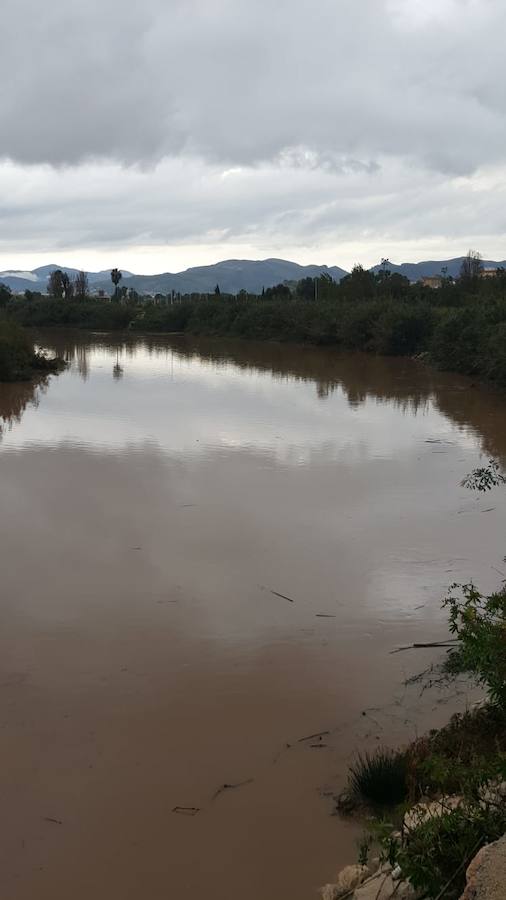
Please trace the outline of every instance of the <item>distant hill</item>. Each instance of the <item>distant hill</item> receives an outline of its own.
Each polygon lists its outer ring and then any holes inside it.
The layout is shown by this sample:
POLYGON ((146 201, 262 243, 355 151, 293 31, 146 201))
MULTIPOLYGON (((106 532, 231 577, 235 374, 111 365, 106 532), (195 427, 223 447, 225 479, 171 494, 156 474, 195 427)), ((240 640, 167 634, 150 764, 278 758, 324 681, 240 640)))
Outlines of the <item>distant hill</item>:
MULTIPOLYGON (((223 293, 237 294, 241 289, 251 293, 261 293, 262 289, 286 282, 294 283, 306 277, 313 278, 327 272, 335 281, 339 281, 348 273, 338 266, 312 265, 304 266, 282 259, 272 258, 264 260, 226 260, 213 265, 190 268, 177 274, 168 272, 154 275, 137 275, 124 270, 122 283, 134 289, 140 294, 167 294, 173 291, 183 293, 211 293, 218 284, 223 293)), ((55 265, 46 265, 30 271, 11 270, 0 273, 0 282, 9 286, 14 292, 21 293, 27 290, 46 292, 48 276, 58 267, 73 277, 79 270, 55 265)), ((414 282, 425 276, 438 275, 446 266, 447 274, 457 278, 464 256, 452 259, 399 264, 389 263, 389 270, 407 277, 410 281, 414 282)), ((87 272, 90 288, 94 291, 103 290, 109 294, 112 289, 109 271, 87 272)), ((498 262, 483 259, 483 265, 487 267, 506 267, 506 261, 498 262)), ((376 265, 370 271, 377 272, 382 266, 376 265)))
MULTIPOLYGON (((227 260, 213 265, 191 268, 179 273, 164 273, 156 275, 136 275, 129 272, 123 272, 124 283, 142 294, 168 293, 173 290, 182 293, 203 292, 212 292, 218 283, 222 292, 235 294, 242 290, 254 293, 260 293, 263 287, 267 288, 286 281, 297 281, 307 277, 314 277, 326 272, 338 282, 347 272, 336 266, 330 267, 319 265, 301 266, 296 263, 279 259, 268 259, 263 261, 241 260, 227 260)), ((28 290, 45 292, 47 288, 47 280, 51 272, 59 268, 71 275, 75 275, 78 270, 56 265, 46 265, 30 271, 14 271, 0 272, 0 282, 6 284, 14 291, 20 293, 28 290)), ((111 291, 110 271, 95 273, 87 273, 90 286, 93 290, 111 291)))
MULTIPOLYGON (((45 293, 47 289, 47 282, 50 275, 55 270, 60 269, 73 278, 80 270, 54 264, 50 264, 29 271, 17 270, 8 270, 0 273, 0 283, 7 285, 13 292, 22 293, 26 290, 45 293)), ((111 287, 110 274, 107 270, 95 273, 91 272, 87 273, 90 287, 94 289, 97 284, 107 283, 107 290, 111 287)), ((126 279, 131 278, 131 273, 124 271, 122 276, 126 279)))
MULTIPOLYGON (((388 267, 389 271, 403 275, 408 278, 411 282, 415 282, 424 277, 441 274, 443 267, 447 269, 447 276, 458 277, 462 263, 465 257, 463 256, 452 259, 439 261, 425 261, 417 263, 405 263, 400 265, 389 263, 388 267)), ((499 267, 506 267, 506 261, 499 262, 488 260, 482 260, 483 266, 492 268, 499 267)), ((370 270, 376 273, 381 269, 381 265, 377 265, 370 270)))
MULTIPOLYGON (((327 271, 337 282, 347 273, 337 266, 331 267, 318 265, 302 266, 296 263, 279 259, 268 259, 263 261, 241 260, 227 260, 213 265, 190 268, 180 273, 165 273, 149 276, 133 275, 128 280, 128 285, 140 293, 154 294, 159 293, 166 294, 172 291, 183 293, 201 293, 212 292, 218 283, 221 292, 235 294, 242 290, 252 293, 261 293, 263 287, 267 288, 286 281, 297 281, 307 277, 315 277, 327 271)), ((107 288, 111 282, 98 285, 107 288)))

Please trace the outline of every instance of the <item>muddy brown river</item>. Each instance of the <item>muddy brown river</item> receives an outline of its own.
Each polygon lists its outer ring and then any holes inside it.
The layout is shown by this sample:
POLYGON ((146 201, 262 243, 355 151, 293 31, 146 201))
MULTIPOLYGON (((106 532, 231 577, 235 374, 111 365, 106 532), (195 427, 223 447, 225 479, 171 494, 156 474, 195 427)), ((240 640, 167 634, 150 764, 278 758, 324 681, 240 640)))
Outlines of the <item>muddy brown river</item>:
POLYGON ((322 349, 172 337, 124 337, 59 331, 39 335, 40 343, 67 357, 69 369, 41 385, 0 385, 0 543, 1 565, 0 620, 0 897, 12 900, 310 900, 343 864, 355 860, 359 826, 333 816, 332 795, 344 785, 347 765, 358 748, 402 742, 442 722, 472 699, 463 685, 423 692, 404 681, 442 657, 437 650, 389 652, 415 640, 439 640, 448 634, 439 602, 450 582, 474 579, 486 590, 500 582, 505 550, 506 489, 478 496, 458 486, 462 477, 486 457, 506 455, 506 400, 457 376, 436 373, 416 362, 344 355, 322 349))

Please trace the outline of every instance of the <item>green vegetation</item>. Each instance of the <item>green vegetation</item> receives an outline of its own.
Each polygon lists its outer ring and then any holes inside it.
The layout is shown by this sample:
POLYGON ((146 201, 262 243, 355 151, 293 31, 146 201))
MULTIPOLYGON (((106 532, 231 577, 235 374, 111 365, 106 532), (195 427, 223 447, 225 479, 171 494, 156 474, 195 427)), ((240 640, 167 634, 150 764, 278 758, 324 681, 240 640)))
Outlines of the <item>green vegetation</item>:
POLYGON ((408 780, 407 757, 405 753, 379 748, 373 753, 358 754, 356 759, 350 768, 349 777, 349 788, 351 795, 361 802, 375 806, 384 807, 395 806, 402 802, 406 799, 408 791, 408 780))
POLYGON ((0 287, 0 303, 11 318, 23 325, 45 326, 62 325, 108 330, 129 328, 142 332, 186 332, 195 334, 249 338, 256 340, 291 341, 333 346, 339 349, 386 355, 423 355, 439 367, 506 386, 506 270, 499 270, 494 277, 482 277, 479 256, 471 253, 465 260, 460 278, 455 281, 442 273, 436 288, 419 283, 412 284, 403 276, 390 273, 387 262, 377 274, 357 267, 338 284, 325 274, 316 279, 307 278, 294 285, 283 284, 264 290, 260 296, 241 292, 236 296, 223 294, 217 285, 212 293, 142 297, 121 283, 121 271, 112 269, 113 298, 89 297, 85 273, 80 273, 72 282, 60 270, 51 274, 49 297, 27 291, 24 297, 15 297, 0 287))
MULTIPOLYGON (((393 754, 380 750, 360 762, 358 773, 361 801, 366 800, 375 815, 360 845, 362 858, 366 848, 379 844, 381 861, 400 867, 403 878, 409 879, 424 897, 451 900, 460 897, 465 885, 465 873, 467 866, 480 847, 498 839, 506 832, 506 807, 503 784, 506 774, 506 714, 501 708, 491 705, 453 717, 448 726, 417 740, 401 753, 393 754), (428 813, 427 806, 431 801, 436 807, 428 813), (369 790, 371 783, 374 787, 374 796, 369 790)), ((355 786, 357 766, 350 771, 350 785, 355 786)))
POLYGON ((28 380, 36 373, 55 371, 60 367, 60 362, 56 360, 49 360, 43 354, 35 352, 33 344, 24 330, 14 323, 0 318, 0 382, 6 382, 28 380))
POLYGON ((415 741, 408 749, 409 795, 411 802, 415 802, 423 796, 437 795, 468 794, 475 796, 480 785, 496 777, 501 771, 506 759, 506 714, 496 706, 489 705, 454 716, 445 728, 433 731, 415 741))
POLYGON ((423 897, 450 900, 456 900, 461 896, 465 886, 465 875, 468 865, 481 847, 502 837, 506 829, 506 807, 466 799, 458 808, 430 818, 419 825, 398 849, 395 860, 417 890, 421 891, 423 897))
MULTIPOLYGON (((473 584, 452 585, 443 605, 449 611, 449 628, 455 639, 455 647, 451 649, 442 670, 449 677, 466 673, 486 689, 488 701, 486 706, 453 717, 448 726, 415 741, 403 752, 379 750, 374 754, 359 757, 358 762, 350 768, 349 785, 353 795, 373 808, 380 806, 389 811, 391 822, 377 817, 360 846, 361 859, 369 850, 373 836, 381 845, 381 860, 399 868, 402 874, 424 897, 439 900, 456 900, 464 890, 466 868, 480 848, 501 838, 506 832, 506 586, 487 596, 479 592, 473 584)), ((489 465, 475 470, 461 483, 473 490, 486 491, 506 480, 494 459, 489 465)))
POLYGON ((477 468, 462 480, 461 485, 470 489, 482 492, 490 490, 498 485, 506 483, 506 477, 500 471, 499 465, 496 460, 490 458, 488 466, 477 468))
POLYGON ((447 672, 470 672, 479 683, 486 687, 491 703, 497 706, 506 714, 506 587, 488 596, 483 596, 472 583, 461 586, 454 584, 443 604, 449 608, 450 631, 459 639, 455 650, 451 651, 447 664, 447 672))
POLYGON ((29 327, 60 326, 83 328, 89 328, 99 330, 122 330, 128 327, 133 317, 132 309, 117 302, 107 302, 103 300, 88 299, 84 300, 74 299, 67 301, 39 295, 33 295, 28 298, 13 299, 7 308, 7 312, 10 318, 21 325, 29 327))

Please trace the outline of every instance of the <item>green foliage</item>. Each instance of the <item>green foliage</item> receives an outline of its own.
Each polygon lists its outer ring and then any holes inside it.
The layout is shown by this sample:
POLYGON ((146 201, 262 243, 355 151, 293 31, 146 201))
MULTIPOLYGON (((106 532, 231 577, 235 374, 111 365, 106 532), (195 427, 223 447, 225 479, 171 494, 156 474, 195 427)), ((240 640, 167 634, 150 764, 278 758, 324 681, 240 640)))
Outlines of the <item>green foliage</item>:
POLYGON ((457 808, 441 815, 432 817, 412 831, 398 848, 397 859, 403 874, 422 895, 431 898, 443 897, 447 900, 460 897, 465 886, 465 873, 468 865, 481 846, 499 839, 506 830, 506 805, 468 800, 457 808))
POLYGON ((506 483, 506 477, 501 473, 499 465, 496 460, 490 458, 488 466, 478 468, 474 470, 462 480, 461 485, 470 489, 482 492, 487 491, 498 485, 506 483))
POLYGON ((392 821, 380 817, 368 822, 366 834, 359 845, 359 852, 363 855, 372 845, 379 849, 380 862, 401 867, 402 874, 427 898, 458 898, 463 891, 467 864, 481 846, 496 839, 506 831, 506 805, 497 788, 506 779, 506 714, 497 707, 489 705, 453 717, 446 727, 416 740, 406 749, 408 791, 411 804, 435 797, 446 809, 442 815, 422 816, 410 826, 400 824, 404 818, 405 805, 391 811, 392 821), (459 807, 444 800, 456 794, 461 798, 459 807))
POLYGON ((0 308, 4 308, 8 305, 12 298, 12 293, 9 287, 0 282, 0 308))
POLYGON ((43 355, 35 354, 32 342, 24 330, 16 324, 0 318, 0 382, 27 380, 37 371, 53 371, 57 365, 54 361, 47 360, 43 355))
POLYGON ((394 807, 405 800, 408 792, 408 781, 407 758, 405 753, 392 751, 384 748, 379 748, 373 753, 358 754, 357 759, 349 769, 349 788, 351 793, 363 802, 374 806, 387 807, 394 807))
POLYGON ((104 330, 121 329, 127 328, 134 315, 132 309, 115 302, 77 298, 65 301, 39 295, 38 297, 24 298, 14 301, 8 310, 10 318, 23 325, 32 327, 53 326, 85 327, 104 330))
POLYGON ((359 865, 367 866, 369 861, 369 857, 372 844, 372 835, 368 834, 364 834, 357 842, 358 846, 358 861, 359 865))
POLYGON ((26 292, 25 298, 12 297, 7 293, 0 294, 9 316, 24 325, 64 325, 105 329, 132 328, 139 331, 167 332, 182 331, 197 334, 232 336, 262 340, 291 341, 334 346, 341 350, 362 351, 388 355, 420 355, 444 369, 492 381, 506 387, 506 272, 499 272, 495 278, 466 277, 456 280, 442 277, 441 288, 436 290, 421 284, 410 284, 406 278, 390 271, 387 260, 379 272, 373 273, 358 266, 338 284, 327 273, 317 278, 306 278, 296 284, 282 284, 263 290, 259 296, 240 291, 237 296, 224 294, 215 288, 214 293, 144 297, 120 284, 120 270, 112 270, 115 293, 114 302, 85 297, 86 285, 68 285, 67 290, 60 274, 55 272, 51 284, 57 299, 26 292))
POLYGON ((502 770, 506 756, 506 715, 496 706, 487 705, 461 714, 454 715, 447 726, 418 739, 408 747, 410 794, 411 800, 417 800, 420 796, 436 793, 451 793, 468 794, 473 792, 475 786, 498 775, 502 770))
POLYGON ((450 656, 450 665, 463 671, 470 672, 487 688, 491 701, 506 712, 506 587, 488 596, 481 594, 472 583, 464 585, 453 584, 443 604, 449 609, 450 632, 458 637, 458 647, 450 656))
POLYGON ((433 311, 418 303, 414 306, 403 304, 399 305, 393 304, 382 310, 377 322, 377 326, 375 330, 373 347, 376 352, 385 355, 409 355, 422 352, 427 348, 433 328, 434 318, 433 311))

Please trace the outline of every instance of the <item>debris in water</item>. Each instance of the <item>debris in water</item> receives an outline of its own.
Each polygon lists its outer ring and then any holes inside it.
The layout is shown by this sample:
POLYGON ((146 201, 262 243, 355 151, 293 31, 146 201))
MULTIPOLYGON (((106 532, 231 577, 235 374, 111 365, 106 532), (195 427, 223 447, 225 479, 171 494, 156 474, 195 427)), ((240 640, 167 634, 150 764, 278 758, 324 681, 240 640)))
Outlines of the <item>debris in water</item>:
POLYGON ((189 816, 195 816, 200 812, 200 808, 190 807, 185 807, 177 806, 173 808, 172 812, 177 814, 189 816))
POLYGON ((304 737, 298 740, 299 743, 308 741, 330 735, 330 731, 326 730, 328 731, 323 731, 319 733, 312 734, 306 737, 304 737))
POLYGON ((50 817, 44 817, 44 820, 51 823, 61 825, 63 824, 62 820, 50 817))
POLYGON ((212 802, 222 793, 231 790, 237 789, 244 786, 248 785, 254 782, 254 778, 251 778, 238 783, 226 783, 221 786, 215 793, 212 798, 212 802))
POLYGON ((412 649, 433 648, 441 648, 454 646, 457 640, 450 639, 445 641, 422 643, 415 643, 411 645, 401 647, 391 651, 390 652, 391 655, 404 651, 412 649))
POLYGON ((294 603, 294 600, 291 598, 276 591, 272 590, 271 589, 270 593, 278 597, 286 600, 289 602, 294 603))

